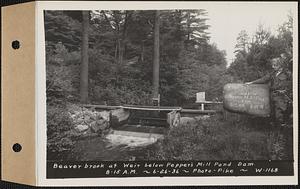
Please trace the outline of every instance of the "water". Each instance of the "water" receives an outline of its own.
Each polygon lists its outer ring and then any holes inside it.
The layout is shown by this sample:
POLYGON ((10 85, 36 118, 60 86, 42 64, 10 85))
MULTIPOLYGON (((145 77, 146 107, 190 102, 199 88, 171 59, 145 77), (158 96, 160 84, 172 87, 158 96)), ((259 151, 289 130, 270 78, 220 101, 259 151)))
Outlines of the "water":
MULTIPOLYGON (((110 134, 106 136, 106 138, 109 142, 111 147, 125 146, 125 148, 130 149, 138 147, 142 147, 147 146, 156 142, 158 138, 154 137, 150 137, 148 138, 144 137, 128 136, 120 134, 110 134)), ((108 145, 107 147, 109 147, 108 145)))
POLYGON ((142 133, 123 131, 116 131, 109 134, 104 137, 98 137, 96 136, 83 139, 76 142, 75 147, 69 155, 69 158, 78 161, 124 161, 135 160, 145 156, 150 145, 156 143, 159 138, 162 138, 163 135, 147 133, 142 133))

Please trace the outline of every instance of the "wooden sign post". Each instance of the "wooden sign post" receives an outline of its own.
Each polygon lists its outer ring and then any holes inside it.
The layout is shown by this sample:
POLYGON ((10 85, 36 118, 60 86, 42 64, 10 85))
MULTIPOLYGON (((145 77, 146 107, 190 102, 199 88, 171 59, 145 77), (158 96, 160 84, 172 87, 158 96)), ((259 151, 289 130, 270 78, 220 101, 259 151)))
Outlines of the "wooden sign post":
POLYGON ((268 117, 270 114, 270 93, 269 86, 265 84, 237 84, 231 83, 226 85, 225 84, 223 93, 224 95, 224 102, 223 104, 225 109, 232 112, 241 113, 258 116, 264 117, 268 117))
POLYGON ((197 93, 196 94, 196 103, 200 103, 201 105, 201 110, 204 110, 204 103, 202 103, 206 101, 205 98, 205 92, 199 92, 197 93))

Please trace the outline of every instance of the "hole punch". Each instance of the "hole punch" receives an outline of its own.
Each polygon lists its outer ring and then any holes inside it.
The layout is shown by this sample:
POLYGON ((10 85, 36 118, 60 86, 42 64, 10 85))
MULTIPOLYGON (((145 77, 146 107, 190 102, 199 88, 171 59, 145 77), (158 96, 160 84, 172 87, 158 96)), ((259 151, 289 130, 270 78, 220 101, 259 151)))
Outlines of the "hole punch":
POLYGON ((15 143, 12 148, 14 152, 20 152, 22 150, 22 146, 18 143, 15 143))
POLYGON ((12 48, 15 49, 15 50, 20 48, 20 42, 17 40, 16 40, 12 42, 12 48))

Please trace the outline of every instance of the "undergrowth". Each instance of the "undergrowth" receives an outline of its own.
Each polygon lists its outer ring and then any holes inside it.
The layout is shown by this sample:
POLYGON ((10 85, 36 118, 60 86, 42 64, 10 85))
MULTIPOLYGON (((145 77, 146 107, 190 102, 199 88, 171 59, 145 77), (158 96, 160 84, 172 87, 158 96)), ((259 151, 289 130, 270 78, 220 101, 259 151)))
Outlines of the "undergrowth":
POLYGON ((171 128, 163 140, 151 146, 146 158, 149 160, 268 160, 270 159, 275 160, 292 159, 292 135, 291 128, 286 129, 276 128, 269 125, 268 121, 263 119, 259 121, 257 119, 244 116, 234 116, 225 120, 222 116, 218 115, 205 119, 201 119, 195 124, 182 125, 174 128, 171 128))

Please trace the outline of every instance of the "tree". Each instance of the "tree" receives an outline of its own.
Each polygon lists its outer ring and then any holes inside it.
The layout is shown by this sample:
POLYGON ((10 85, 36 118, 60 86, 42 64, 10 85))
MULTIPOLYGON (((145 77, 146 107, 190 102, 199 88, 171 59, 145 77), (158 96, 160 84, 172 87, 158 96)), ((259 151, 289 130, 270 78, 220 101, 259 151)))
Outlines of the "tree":
POLYGON ((241 55, 245 56, 249 49, 249 37, 246 31, 247 30, 242 30, 238 35, 237 40, 237 44, 235 45, 235 49, 237 50, 233 51, 237 54, 241 54, 241 55))
MULTIPOLYGON (((273 109, 272 113, 277 115, 275 120, 277 120, 282 123, 289 124, 292 122, 292 87, 293 82, 292 69, 292 44, 293 40, 292 29, 292 17, 288 16, 288 21, 280 26, 277 35, 272 34, 269 30, 264 29, 262 25, 259 25, 257 30, 253 37, 253 40, 249 46, 248 52, 244 53, 244 56, 236 56, 236 58, 227 71, 234 77, 236 81, 243 82, 247 82, 256 80, 260 78, 267 78, 263 76, 270 76, 268 80, 270 83, 273 109), (280 71, 276 71, 272 66, 272 62, 277 61, 280 71)), ((238 44, 240 44, 240 40, 238 40, 238 44)))
POLYGON ((182 19, 181 23, 184 33, 186 37, 186 43, 190 43, 190 42, 198 44, 208 39, 208 33, 205 31, 208 29, 209 25, 206 24, 207 17, 206 19, 207 12, 203 9, 200 9, 196 10, 183 10, 181 11, 182 19))
MULTIPOLYGON (((205 21, 207 20, 205 10, 165 10, 161 11, 149 10, 107 10, 90 12, 88 36, 89 47, 88 52, 89 56, 87 69, 88 69, 88 100, 92 103, 105 103, 118 105, 123 103, 151 105, 151 97, 161 96, 161 105, 182 105, 193 97, 200 90, 211 91, 212 96, 218 95, 221 84, 216 87, 206 87, 214 82, 210 72, 222 76, 221 70, 225 70, 226 63, 222 52, 218 50, 216 46, 209 44, 207 30, 208 26, 205 21), (155 16, 159 11, 159 18, 155 16)), ((45 36, 47 43, 54 43, 53 47, 48 48, 54 52, 50 55, 54 58, 58 57, 55 52, 56 38, 51 37, 53 28, 68 26, 62 18, 70 19, 69 23, 77 27, 76 33, 72 26, 61 31, 61 35, 68 37, 69 32, 83 44, 82 37, 82 31, 83 19, 81 11, 61 11, 54 20, 52 11, 46 11, 45 19, 50 21, 47 30, 49 35, 45 36)), ((83 66, 83 56, 76 56, 76 63, 72 55, 84 50, 83 45, 77 45, 77 50, 70 48, 68 44, 66 53, 60 53, 63 57, 63 64, 69 67, 74 63, 83 66)), ((84 71, 80 80, 76 77, 70 78, 75 91, 80 90, 84 71)), ((62 44, 68 43, 68 39, 62 39, 62 44)), ((82 71, 78 68, 78 77, 82 71)))
POLYGON ((159 91, 159 36, 160 20, 159 15, 160 17, 160 11, 156 9, 155 14, 154 32, 154 52, 153 57, 154 55, 153 62, 153 97, 156 98, 158 97, 159 91))
POLYGON ((78 50, 80 45, 81 39, 81 26, 79 21, 74 19, 65 13, 67 11, 52 11, 48 10, 50 11, 45 11, 44 16, 45 14, 45 36, 47 40, 47 43, 48 47, 55 48, 55 45, 60 42, 70 50, 75 51, 73 50, 78 50))
POLYGON ((88 101, 88 80, 89 82, 88 73, 89 62, 88 59, 88 46, 89 36, 88 32, 89 28, 89 19, 90 21, 89 11, 82 11, 82 44, 81 48, 82 58, 80 70, 80 99, 81 103, 87 103, 88 101))

